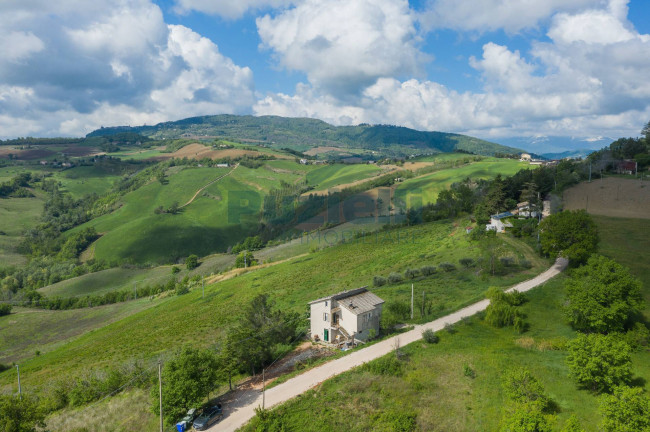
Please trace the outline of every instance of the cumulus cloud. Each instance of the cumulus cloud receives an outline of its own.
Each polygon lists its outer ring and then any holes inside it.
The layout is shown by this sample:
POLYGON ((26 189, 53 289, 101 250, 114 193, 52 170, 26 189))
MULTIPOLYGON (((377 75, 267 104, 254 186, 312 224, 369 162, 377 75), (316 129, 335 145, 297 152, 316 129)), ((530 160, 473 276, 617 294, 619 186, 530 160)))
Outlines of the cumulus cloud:
POLYGON ((548 31, 550 42, 533 42, 529 52, 523 53, 493 42, 485 43, 481 58, 470 57, 470 65, 479 72, 483 85, 482 91, 460 93, 434 81, 418 79, 401 80, 389 75, 380 77, 362 89, 355 100, 339 101, 327 93, 327 87, 301 85, 293 96, 272 95, 259 102, 253 110, 259 113, 306 114, 329 119, 338 125, 363 122, 400 124, 418 129, 464 132, 492 138, 522 135, 577 135, 608 134, 612 136, 635 133, 650 115, 650 83, 647 79, 647 72, 650 68, 650 41, 648 35, 640 35, 627 20, 627 1, 612 0, 598 9, 589 8, 571 13, 563 12, 552 17, 548 31), (600 32, 591 31, 600 27, 600 32))
POLYGON ((445 28, 482 33, 502 29, 510 33, 516 33, 526 29, 538 27, 540 23, 559 11, 576 11, 588 6, 602 6, 607 0, 545 0, 541 1, 529 0, 430 0, 420 15, 420 22, 429 30, 445 28))
POLYGON ((246 12, 271 8, 276 8, 296 3, 296 0, 220 0, 216 1, 212 0, 176 0, 175 10, 179 13, 183 14, 192 11, 196 11, 231 19, 241 18, 246 12))
MULTIPOLYGON (((79 0, 63 0, 56 2, 35 1, 0 5, 0 26, 6 30, 0 38, 0 82, 0 126, 7 126, 16 118, 37 126, 26 129, 20 134, 80 134, 103 124, 136 124, 139 120, 158 121, 187 116, 220 112, 237 113, 248 112, 254 101, 254 88, 252 70, 238 66, 220 53, 216 44, 183 26, 171 26, 165 23, 160 9, 148 0, 110 0, 101 4, 79 0)), ((2 135, 11 137, 13 128, 2 127, 2 135)))
POLYGON ((418 50, 418 38, 413 15, 406 0, 306 0, 295 7, 281 12, 274 16, 266 15, 256 20, 263 47, 273 51, 280 65, 288 69, 305 72, 312 85, 340 98, 356 95, 364 88, 372 84, 380 77, 418 74, 420 64, 428 58, 418 50))

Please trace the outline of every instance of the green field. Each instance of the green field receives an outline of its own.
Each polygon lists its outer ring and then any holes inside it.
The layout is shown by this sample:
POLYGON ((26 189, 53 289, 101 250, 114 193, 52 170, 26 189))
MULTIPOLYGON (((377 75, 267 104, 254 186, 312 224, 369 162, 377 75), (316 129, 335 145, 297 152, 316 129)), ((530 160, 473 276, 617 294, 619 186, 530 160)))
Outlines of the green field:
POLYGON ((21 242, 23 232, 27 229, 33 228, 39 221, 42 213, 45 200, 43 192, 35 191, 36 197, 30 198, 0 198, 0 266, 18 265, 26 263, 26 258, 18 253, 17 254, 16 247, 21 242))
MULTIPOLYGON (((276 426, 291 430, 311 431, 334 430, 343 427, 349 430, 391 430, 384 421, 406 411, 416 415, 416 430, 463 431, 471 430, 484 431, 498 430, 508 401, 502 390, 501 378, 506 371, 519 367, 525 367, 539 380, 558 407, 558 422, 555 430, 559 431, 570 416, 576 415, 585 430, 591 432, 600 431, 599 399, 588 390, 580 390, 568 376, 569 372, 565 362, 566 352, 562 350, 546 350, 538 348, 546 342, 568 340, 577 334, 566 324, 561 307, 564 301, 563 275, 528 293, 529 302, 521 307, 531 328, 521 336, 510 328, 496 329, 484 323, 478 315, 456 326, 456 333, 439 332, 440 344, 414 343, 402 349, 408 356, 402 377, 379 375, 357 369, 327 381, 314 390, 274 410, 278 419, 276 426), (464 375, 465 364, 475 371, 475 379, 464 375), (355 411, 355 416, 341 417, 338 413, 355 411)), ((639 258, 648 252, 647 232, 650 227, 650 221, 595 217, 600 230, 602 253, 628 266, 643 282, 646 301, 650 293, 650 274, 647 261, 639 258)), ((650 381, 650 351, 633 354, 633 375, 636 381, 645 384, 650 381)), ((243 430, 253 431, 258 424, 255 420, 243 430)))
MULTIPOLYGON (((46 354, 26 360, 21 364, 25 385, 40 387, 48 380, 74 373, 79 374, 86 368, 98 368, 117 365, 134 358, 149 358, 183 345, 210 346, 217 342, 245 304, 255 295, 262 292, 269 293, 281 308, 303 312, 308 301, 329 293, 370 284, 374 275, 386 276, 393 271, 403 272, 407 267, 417 267, 428 264, 436 265, 443 261, 456 262, 462 256, 476 256, 480 252, 476 246, 469 243, 464 231, 447 222, 440 222, 389 232, 391 237, 349 242, 253 272, 206 287, 204 299, 198 289, 184 296, 153 301, 153 307, 86 334, 46 354)), ((517 272, 505 277, 487 278, 478 277, 473 269, 437 274, 432 277, 415 282, 418 293, 424 291, 436 306, 433 316, 439 316, 481 297, 489 285, 508 286, 528 278, 542 270, 539 265, 529 270, 517 272)), ((375 292, 387 301, 407 300, 410 292, 410 282, 383 287, 375 292)), ((0 386, 5 389, 13 384, 11 373, 1 373, 0 386)), ((6 330, 6 323, 13 319, 11 315, 0 318, 0 334, 6 330)), ((506 246, 512 256, 523 254, 528 246, 522 245, 519 251, 506 246)))
POLYGON ((61 183, 63 192, 69 192, 75 198, 80 198, 86 195, 94 193, 100 195, 109 191, 115 183, 121 176, 117 173, 110 173, 92 166, 80 166, 67 170, 54 173, 53 177, 61 183))
POLYGON ((307 182, 317 190, 321 190, 333 187, 340 184, 345 184, 377 175, 381 170, 378 166, 370 164, 366 164, 346 165, 337 164, 333 165, 324 165, 311 171, 307 175, 307 182))
POLYGON ((475 181, 481 179, 490 179, 499 174, 503 176, 510 176, 523 169, 531 166, 515 160, 487 158, 483 160, 456 168, 445 169, 421 176, 406 180, 397 186, 395 193, 397 205, 401 207, 405 202, 410 206, 420 203, 424 205, 435 202, 440 191, 448 189, 451 184, 462 181, 469 178, 475 181))

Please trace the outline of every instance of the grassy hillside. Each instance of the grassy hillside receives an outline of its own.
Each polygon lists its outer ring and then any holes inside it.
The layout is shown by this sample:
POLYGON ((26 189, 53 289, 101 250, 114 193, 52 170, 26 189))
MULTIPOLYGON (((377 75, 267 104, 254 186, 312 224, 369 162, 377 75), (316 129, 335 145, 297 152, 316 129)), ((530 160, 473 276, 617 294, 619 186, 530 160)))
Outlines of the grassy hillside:
MULTIPOLYGON (((467 256, 478 256, 481 252, 477 245, 469 244, 465 231, 446 221, 388 232, 389 237, 366 238, 358 242, 350 242, 256 271, 206 287, 206 294, 203 300, 200 289, 184 296, 153 300, 152 307, 107 326, 84 335, 67 344, 48 353, 23 362, 21 366, 25 384, 35 389, 46 384, 47 380, 71 374, 79 374, 85 368, 114 366, 133 358, 148 358, 186 344, 208 346, 217 342, 245 304, 258 293, 267 292, 280 307, 301 312, 306 310, 307 301, 329 293, 370 284, 374 275, 386 276, 393 271, 403 272, 407 268, 448 261, 457 263, 459 258, 467 256)), ((415 282, 418 294, 423 290, 436 306, 431 317, 442 315, 480 297, 489 285, 507 286, 528 278, 542 270, 541 265, 535 265, 532 269, 494 278, 477 276, 474 269, 443 273, 415 282)), ((410 294, 410 282, 378 288, 375 292, 387 301, 406 300, 410 294)), ((515 247, 504 245, 512 256, 522 256, 528 250, 526 245, 515 247)), ((13 384, 11 373, 1 373, 0 384, 5 389, 13 384)), ((13 319, 12 315, 0 318, 0 333, 6 330, 7 323, 13 319)))
POLYGON ((344 184, 371 177, 382 171, 377 165, 338 165, 323 165, 309 172, 306 178, 309 186, 313 186, 317 190, 326 189, 340 184, 344 184))
POLYGON ((383 125, 334 126, 316 119, 269 116, 256 117, 252 116, 219 115, 190 118, 172 122, 167 122, 152 126, 103 128, 92 132, 87 136, 106 136, 127 131, 140 133, 156 139, 179 138, 186 134, 201 136, 214 136, 263 142, 277 148, 288 147, 301 151, 320 146, 330 146, 381 151, 393 154, 413 154, 425 152, 449 152, 455 150, 463 150, 485 155, 492 155, 497 152, 508 153, 520 152, 520 150, 463 135, 439 132, 425 132, 402 127, 383 125))
MULTIPOLYGON (((402 376, 377 375, 358 369, 329 380, 300 398, 282 405, 274 411, 279 423, 289 430, 315 431, 345 428, 352 431, 390 429, 387 422, 404 413, 416 415, 416 430, 439 431, 498 430, 507 400, 502 388, 501 378, 507 370, 520 367, 528 369, 542 384, 559 409, 555 431, 560 429, 570 416, 576 415, 586 432, 600 431, 599 399, 588 390, 579 390, 568 376, 565 351, 550 349, 553 344, 561 346, 563 341, 573 338, 576 334, 566 323, 561 306, 564 301, 563 275, 528 293, 529 301, 521 308, 531 328, 521 336, 510 328, 496 329, 484 323, 480 317, 474 317, 455 327, 455 333, 439 332, 440 344, 414 343, 402 349, 409 356, 402 376), (475 378, 467 377, 463 371, 466 365, 475 372, 475 378), (339 412, 355 412, 354 416, 339 416, 339 412)), ((595 220, 601 233, 601 252, 628 266, 643 282, 646 301, 650 300, 650 268, 646 260, 640 259, 650 248, 646 234, 650 228, 650 220, 618 219, 598 216, 595 220)), ((633 377, 645 387, 650 380, 650 351, 633 354, 633 377)), ((257 419, 242 430, 255 431, 257 419)))
POLYGON ((397 186, 395 193, 396 200, 410 205, 414 205, 418 202, 425 204, 432 203, 436 201, 438 193, 443 190, 448 188, 452 183, 459 182, 467 178, 474 180, 494 178, 498 174, 505 176, 511 175, 522 169, 529 167, 528 163, 524 163, 510 159, 487 159, 482 161, 459 167, 446 169, 434 172, 433 173, 406 180, 397 186))
POLYGON ((23 232, 27 229, 33 228, 39 221, 42 213, 45 201, 43 192, 34 191, 36 196, 31 198, 8 198, 0 199, 0 242, 0 266, 19 265, 26 262, 26 258, 17 252, 16 248, 21 241, 23 232))

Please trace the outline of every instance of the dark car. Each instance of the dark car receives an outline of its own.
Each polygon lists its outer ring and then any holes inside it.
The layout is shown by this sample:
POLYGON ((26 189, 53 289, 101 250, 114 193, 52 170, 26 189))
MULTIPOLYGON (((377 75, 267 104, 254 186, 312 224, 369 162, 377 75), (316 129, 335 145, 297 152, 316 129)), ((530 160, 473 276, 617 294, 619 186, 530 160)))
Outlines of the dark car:
POLYGON ((204 409, 199 417, 194 420, 193 425, 194 429, 198 431, 206 430, 208 428, 219 421, 223 416, 221 404, 216 405, 204 409))

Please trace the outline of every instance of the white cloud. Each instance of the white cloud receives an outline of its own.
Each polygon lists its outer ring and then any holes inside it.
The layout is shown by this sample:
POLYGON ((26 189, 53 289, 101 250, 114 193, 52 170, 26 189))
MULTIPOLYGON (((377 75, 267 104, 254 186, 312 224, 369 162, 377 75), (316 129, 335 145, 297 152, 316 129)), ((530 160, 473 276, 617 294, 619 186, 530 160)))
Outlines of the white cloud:
POLYGON ((431 0, 421 13, 420 20, 425 27, 429 29, 447 28, 468 31, 474 31, 480 33, 502 29, 512 34, 527 29, 538 27, 540 23, 559 11, 576 11, 588 6, 596 6, 605 4, 607 0, 479 0, 431 0))
POLYGON ((281 7, 296 3, 296 0, 203 0, 176 0, 175 10, 179 13, 184 14, 192 11, 196 11, 219 16, 230 19, 240 18, 246 13, 250 11, 281 7))
POLYGON ((295 7, 284 11, 273 17, 269 15, 257 19, 258 31, 264 47, 273 51, 281 65, 288 69, 305 72, 311 84, 341 98, 356 94, 381 77, 418 74, 420 63, 428 58, 417 49, 418 39, 413 15, 406 0, 307 0, 295 7))
MULTIPOLYGON (((185 27, 167 25, 159 8, 148 0, 109 0, 100 4, 78 0, 63 0, 56 2, 33 1, 29 4, 0 5, 0 26, 6 30, 0 42, 0 66, 0 114, 3 120, 0 126, 9 125, 11 119, 19 119, 32 127, 19 133, 39 135, 81 134, 103 124, 136 124, 141 120, 152 122, 203 114, 248 112, 254 101, 254 87, 251 69, 237 65, 220 53, 216 44, 185 27), (6 46, 6 40, 14 41, 14 46, 6 46)), ((2 136, 13 136, 14 127, 0 127, 2 136)))

